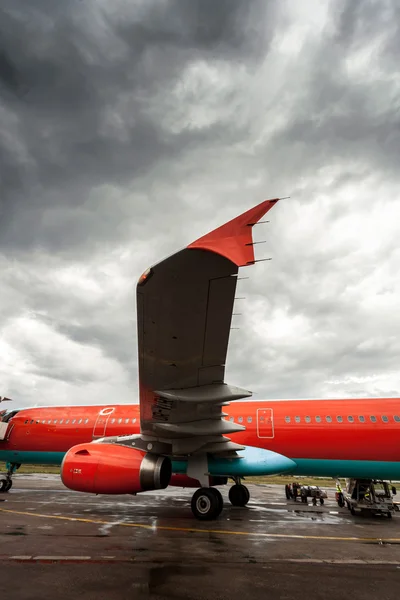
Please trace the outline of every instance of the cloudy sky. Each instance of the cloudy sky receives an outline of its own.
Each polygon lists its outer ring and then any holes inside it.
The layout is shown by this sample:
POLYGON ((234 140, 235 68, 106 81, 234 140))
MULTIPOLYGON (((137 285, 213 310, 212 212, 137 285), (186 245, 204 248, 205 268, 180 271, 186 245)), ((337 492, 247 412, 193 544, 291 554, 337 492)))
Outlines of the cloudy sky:
POLYGON ((400 7, 396 0, 310 0, 306 3, 282 0, 67 0, 2 0, 0 28, 0 393, 14 398, 17 405, 137 401, 135 281, 145 268, 266 198, 290 195, 269 213, 270 223, 255 228, 258 258, 274 258, 243 270, 236 309, 230 343, 226 381, 253 390, 255 398, 400 396, 400 77, 398 68, 400 7))

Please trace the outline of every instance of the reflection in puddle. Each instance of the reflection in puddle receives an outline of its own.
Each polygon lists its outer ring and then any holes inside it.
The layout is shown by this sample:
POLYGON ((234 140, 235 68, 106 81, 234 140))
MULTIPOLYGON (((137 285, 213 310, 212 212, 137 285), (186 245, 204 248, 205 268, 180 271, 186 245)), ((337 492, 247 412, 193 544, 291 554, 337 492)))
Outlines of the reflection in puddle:
POLYGON ((337 511, 311 510, 306 510, 287 507, 283 508, 276 508, 264 506, 254 506, 252 512, 279 516, 280 518, 274 521, 268 520, 268 517, 263 518, 249 519, 249 522, 262 522, 274 527, 281 527, 285 526, 289 523, 292 525, 306 525, 310 522, 317 522, 326 525, 338 525, 350 521, 345 515, 341 514, 337 511))

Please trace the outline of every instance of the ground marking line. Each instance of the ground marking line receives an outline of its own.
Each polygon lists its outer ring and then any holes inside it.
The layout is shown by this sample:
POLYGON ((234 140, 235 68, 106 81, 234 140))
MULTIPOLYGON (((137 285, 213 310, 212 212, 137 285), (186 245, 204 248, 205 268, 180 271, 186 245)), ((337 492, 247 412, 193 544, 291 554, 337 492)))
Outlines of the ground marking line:
POLYGON ((56 515, 52 515, 30 512, 16 511, 9 509, 0 508, 0 512, 42 518, 54 519, 95 524, 127 527, 145 529, 149 530, 172 531, 207 534, 211 533, 225 535, 254 536, 268 538, 293 539, 308 539, 330 541, 378 542, 387 543, 400 543, 400 538, 377 538, 326 536, 291 534, 285 534, 258 532, 233 531, 214 529, 206 529, 190 528, 167 526, 156 526, 138 523, 120 522, 114 522, 99 520, 80 518, 82 517, 71 517, 56 515))

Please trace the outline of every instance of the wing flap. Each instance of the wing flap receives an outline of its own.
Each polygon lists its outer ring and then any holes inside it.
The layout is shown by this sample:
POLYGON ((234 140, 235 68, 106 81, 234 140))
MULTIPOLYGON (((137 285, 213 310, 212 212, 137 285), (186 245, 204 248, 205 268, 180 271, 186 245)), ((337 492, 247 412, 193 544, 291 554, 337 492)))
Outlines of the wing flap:
POLYGON ((162 434, 168 434, 174 438, 176 434, 180 437, 191 436, 191 435, 196 436, 221 435, 238 432, 245 430, 244 426, 228 421, 221 419, 207 419, 197 421, 173 423, 158 423, 155 427, 156 431, 162 434))
POLYGON ((178 400, 182 402, 192 402, 197 403, 199 402, 224 403, 252 396, 251 392, 225 383, 219 383, 183 389, 159 390, 155 392, 156 395, 171 400, 178 400))

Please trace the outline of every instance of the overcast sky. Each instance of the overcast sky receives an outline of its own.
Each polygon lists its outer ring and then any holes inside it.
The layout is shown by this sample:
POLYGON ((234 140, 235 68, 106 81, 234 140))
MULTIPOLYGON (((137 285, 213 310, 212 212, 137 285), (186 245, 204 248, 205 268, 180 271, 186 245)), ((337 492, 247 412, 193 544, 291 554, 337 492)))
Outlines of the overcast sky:
POLYGON ((228 356, 226 381, 254 391, 254 399, 282 398, 400 396, 400 107, 399 42, 400 4, 395 0, 270 1, 264 0, 95 0, 2 0, 0 28, 0 393, 14 398, 16 406, 39 404, 137 402, 136 280, 147 267, 266 198, 290 195, 269 212, 270 223, 254 228, 258 258, 270 257, 274 260, 243 269, 236 308, 228 356))

